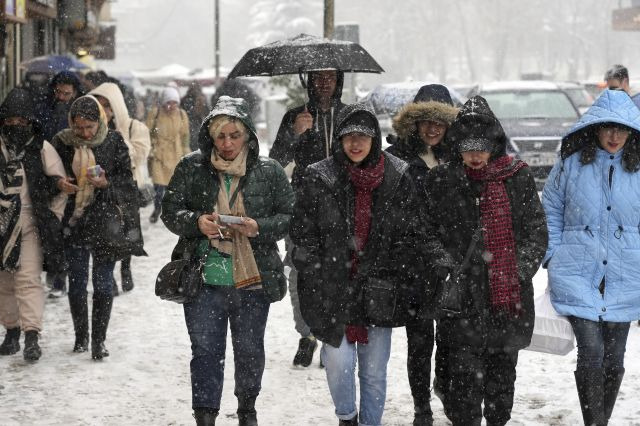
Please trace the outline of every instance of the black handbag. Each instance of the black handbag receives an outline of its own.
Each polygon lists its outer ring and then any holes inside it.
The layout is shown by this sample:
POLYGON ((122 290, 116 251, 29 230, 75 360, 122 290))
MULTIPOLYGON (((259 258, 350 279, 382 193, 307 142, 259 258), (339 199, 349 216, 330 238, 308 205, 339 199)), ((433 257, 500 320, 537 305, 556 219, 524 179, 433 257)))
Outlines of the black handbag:
POLYGON ((203 284, 203 268, 205 256, 193 256, 172 261, 165 265, 158 274, 155 286, 155 294, 162 299, 181 304, 191 302, 198 296, 203 284))
POLYGON ((440 278, 437 283, 434 299, 435 319, 446 318, 454 318, 459 317, 462 313, 462 294, 464 290, 460 284, 460 279, 468 265, 471 257, 480 238, 481 229, 477 229, 472 236, 471 241, 461 265, 446 278, 440 278))
POLYGON ((363 297, 364 309, 368 322, 372 325, 386 325, 392 322, 395 314, 396 304, 396 292, 395 285, 389 281, 373 277, 367 277, 363 289, 363 297))

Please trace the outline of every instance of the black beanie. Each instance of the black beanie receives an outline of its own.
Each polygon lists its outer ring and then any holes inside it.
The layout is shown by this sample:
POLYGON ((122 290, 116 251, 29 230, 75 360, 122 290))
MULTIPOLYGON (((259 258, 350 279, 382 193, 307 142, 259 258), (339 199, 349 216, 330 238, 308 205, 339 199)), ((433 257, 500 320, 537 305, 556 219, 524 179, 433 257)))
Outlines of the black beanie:
POLYGON ((421 87, 418 92, 414 98, 413 103, 433 101, 454 106, 452 99, 448 90, 445 86, 438 84, 430 84, 421 87))
POLYGON ((377 128, 374 117, 366 111, 357 111, 345 119, 337 133, 337 137, 340 138, 345 135, 351 133, 362 133, 375 139, 376 133, 376 128, 377 128))
POLYGON ((90 121, 99 122, 100 120, 100 112, 97 100, 90 96, 82 96, 74 101, 70 109, 70 113, 71 120, 78 116, 86 119, 90 121))

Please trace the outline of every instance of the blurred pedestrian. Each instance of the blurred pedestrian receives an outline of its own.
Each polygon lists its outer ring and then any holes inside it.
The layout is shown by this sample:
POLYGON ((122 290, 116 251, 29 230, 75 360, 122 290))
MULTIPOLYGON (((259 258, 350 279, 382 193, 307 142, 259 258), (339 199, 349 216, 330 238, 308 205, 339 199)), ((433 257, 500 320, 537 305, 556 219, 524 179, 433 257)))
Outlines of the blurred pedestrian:
POLYGON ((190 83, 189 88, 186 94, 181 100, 180 106, 187 114, 189 118, 190 138, 190 150, 194 151, 198 149, 198 139, 200 127, 204 119, 208 115, 209 111, 206 97, 202 91, 202 88, 198 82, 196 81, 190 83))
POLYGON ((161 212, 162 197, 177 164, 182 156, 191 152, 190 143, 189 120, 185 111, 179 107, 180 98, 178 90, 174 87, 166 86, 162 93, 160 102, 161 106, 151 110, 147 118, 146 124, 151 134, 150 170, 156 193, 154 203, 154 210, 150 218, 151 223, 156 223, 161 212))
MULTIPOLYGON (((281 122, 276 138, 268 155, 279 162, 283 167, 287 167, 291 161, 295 163, 291 182, 294 190, 298 191, 306 167, 331 156, 334 132, 338 114, 345 105, 341 101, 342 90, 344 81, 344 73, 335 70, 308 72, 306 85, 308 100, 304 105, 288 110, 281 122)), ((297 270, 291 259, 293 246, 287 238, 285 264, 290 267, 288 282, 296 331, 300 334, 298 348, 293 361, 294 365, 307 367, 311 364, 317 343, 309 327, 302 318, 297 288, 297 270)))
POLYGON ((640 318, 640 241, 638 213, 640 196, 640 114, 626 92, 605 90, 563 139, 560 158, 549 175, 542 196, 549 225, 549 246, 543 263, 548 269, 551 302, 558 314, 567 316, 573 328, 578 348, 575 380, 585 425, 606 425, 611 416, 624 374, 624 357, 630 322, 640 318))
POLYGON ((505 425, 511 417, 518 352, 530 344, 534 324, 533 277, 537 271, 547 246, 547 233, 544 214, 530 169, 525 163, 506 154, 507 136, 484 98, 476 96, 466 102, 449 129, 447 137, 459 153, 454 160, 431 170, 426 181, 427 195, 426 234, 430 253, 429 258, 440 281, 439 287, 452 287, 451 293, 458 295, 456 306, 446 305, 438 297, 436 310, 449 312, 438 320, 439 345, 443 343, 448 353, 448 383, 441 383, 445 413, 454 426, 480 425, 483 415, 489 425, 505 425))
POLYGON ((281 300, 286 292, 286 283, 276 242, 286 236, 293 207, 293 192, 282 167, 275 161, 259 157, 259 147, 256 132, 243 99, 221 97, 200 128, 200 149, 182 159, 170 181, 163 202, 162 220, 169 229, 180 237, 171 259, 197 257, 204 264, 202 274, 204 284, 195 300, 183 305, 192 348, 191 375, 194 416, 198 425, 213 425, 219 412, 223 383, 227 329, 230 324, 235 366, 235 394, 238 400, 238 418, 240 426, 258 425, 255 403, 261 389, 262 375, 265 367, 264 336, 270 303, 281 300), (241 223, 226 223, 220 215, 234 215, 241 223))
POLYGON ((137 189, 132 177, 130 157, 127 146, 119 132, 109 129, 105 112, 98 101, 92 96, 83 96, 73 103, 69 114, 70 128, 62 131, 55 136, 52 142, 60 156, 68 177, 59 181, 60 189, 69 195, 63 219, 65 252, 69 265, 69 304, 75 332, 74 352, 86 352, 89 346, 89 330, 87 296, 90 257, 93 257, 92 274, 93 294, 91 336, 91 356, 95 361, 109 356, 105 342, 113 301, 113 270, 116 261, 134 255, 144 254, 138 214, 137 189))
POLYGON ((624 65, 616 64, 606 71, 604 78, 608 90, 621 90, 625 92, 630 96, 636 107, 640 108, 640 93, 633 94, 631 90, 628 70, 624 65))
POLYGON ((308 167, 298 192, 290 233, 294 245, 293 260, 298 272, 298 288, 302 315, 314 336, 323 342, 320 356, 326 370, 328 384, 340 425, 380 425, 386 398, 387 363, 390 355, 392 327, 404 326, 409 315, 409 296, 418 289, 411 264, 421 263, 414 250, 420 240, 416 233, 420 222, 419 207, 406 162, 382 151, 380 129, 374 113, 361 103, 344 107, 338 116, 332 156, 308 167), (360 404, 359 417, 356 402, 356 358, 359 371, 360 404))
MULTIPOLYGON (((151 146, 149 131, 145 124, 129 116, 121 90, 115 83, 102 83, 88 94, 95 96, 103 108, 110 128, 119 132, 127 146, 131 162, 131 171, 138 188, 142 188, 145 183, 147 173, 147 161, 151 146)), ((131 269, 131 256, 122 260, 121 267, 121 283, 123 291, 131 291, 134 286, 131 269)))
POLYGON ((55 197, 58 178, 66 176, 60 158, 54 148, 44 139, 41 126, 34 114, 35 106, 30 92, 25 89, 16 88, 10 92, 0 107, 0 199, 2 203, 0 210, 2 253, 0 268, 0 321, 7 331, 4 341, 0 345, 0 355, 12 355, 20 350, 19 340, 22 329, 25 333, 23 357, 28 361, 37 361, 42 354, 37 335, 43 330, 44 290, 41 280, 42 269, 54 273, 64 270, 65 261, 63 252, 61 219, 65 202, 65 196, 55 197))
MULTIPOLYGON (((417 195, 423 205, 427 203, 426 179, 429 170, 452 159, 452 149, 445 139, 447 129, 455 119, 458 109, 453 106, 453 102, 447 88, 438 84, 432 84, 421 87, 412 102, 401 109, 394 118, 392 125, 398 137, 389 136, 386 140, 392 144, 386 151, 409 163, 409 172, 417 188, 417 195)), ((424 300, 418 298, 412 302, 411 310, 416 313, 410 319, 406 327, 408 346, 407 369, 414 405, 415 416, 413 426, 421 426, 432 425, 433 419, 430 403, 431 371, 431 361, 434 339, 434 321, 432 312, 426 312, 427 306, 424 300)), ((439 343, 436 353, 436 377, 446 375, 447 367, 446 363, 448 355, 444 346, 439 343)), ((434 380, 434 389, 439 382, 434 380)), ((439 383, 447 382, 445 377, 439 383)))

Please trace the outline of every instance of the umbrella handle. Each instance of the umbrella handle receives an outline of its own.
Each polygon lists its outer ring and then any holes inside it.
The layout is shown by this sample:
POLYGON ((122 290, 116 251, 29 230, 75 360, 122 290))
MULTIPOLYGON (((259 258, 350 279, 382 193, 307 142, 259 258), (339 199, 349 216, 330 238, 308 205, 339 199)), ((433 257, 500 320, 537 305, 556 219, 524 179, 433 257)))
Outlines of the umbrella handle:
POLYGON ((299 77, 302 87, 306 89, 307 87, 307 82, 305 81, 303 73, 302 68, 299 68, 299 69, 298 73, 299 77))

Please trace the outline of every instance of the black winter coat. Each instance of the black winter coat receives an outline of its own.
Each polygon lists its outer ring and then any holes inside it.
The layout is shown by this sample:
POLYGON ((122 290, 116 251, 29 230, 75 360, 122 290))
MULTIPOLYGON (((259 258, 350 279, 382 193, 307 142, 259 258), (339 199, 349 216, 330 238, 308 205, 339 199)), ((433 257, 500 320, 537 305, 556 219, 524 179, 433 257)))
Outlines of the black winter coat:
MULTIPOLYGON (((71 226, 69 222, 75 207, 75 194, 69 195, 63 219, 64 232, 66 245, 85 247, 90 248, 94 258, 100 261, 117 261, 133 255, 144 255, 142 234, 140 229, 138 196, 137 187, 132 177, 129 152, 127 147, 121 135, 117 131, 109 130, 103 143, 92 149, 94 154, 96 164, 101 166, 110 185, 106 188, 102 189, 95 188, 94 201, 86 209, 83 215, 75 225, 71 226), (125 251, 120 250, 117 252, 104 248, 103 243, 106 238, 102 221, 107 204, 115 204, 125 210, 124 214, 135 222, 134 229, 130 232, 137 232, 139 238, 136 244, 125 251)), ((59 135, 55 135, 52 144, 60 156, 68 176, 74 176, 72 164, 75 151, 73 147, 63 143, 59 135)))
POLYGON ((366 277, 376 277, 390 281, 395 284, 396 300, 395 316, 392 322, 378 326, 403 326, 411 315, 416 313, 410 309, 420 291, 412 265, 422 263, 416 256, 420 221, 415 190, 407 171, 408 167, 406 163, 385 152, 385 165, 383 183, 373 193, 371 228, 366 246, 359 260, 357 278, 350 280, 351 254, 355 247, 353 235, 355 191, 343 167, 332 157, 308 167, 298 197, 289 235, 295 245, 293 260, 298 272, 298 290, 303 318, 317 338, 336 347, 340 345, 346 324, 370 325, 364 313, 362 291, 362 286, 366 277))
MULTIPOLYGON (((520 295, 522 303, 522 315, 515 319, 491 311, 489 292, 488 266, 483 257, 482 234, 470 260, 470 266, 465 271, 463 294, 463 312, 460 318, 440 320, 439 328, 443 342, 450 346, 471 346, 519 350, 529 345, 533 330, 534 318, 533 290, 532 279, 539 267, 547 246, 547 233, 545 215, 529 168, 525 167, 504 181, 510 202, 516 248, 517 268, 520 281, 520 295)), ((481 224, 479 201, 483 188, 481 183, 470 181, 465 174, 463 165, 458 162, 451 162, 431 169, 426 183, 428 197, 427 210, 427 233, 431 264, 454 270, 461 264, 471 242, 471 238, 481 224)))

